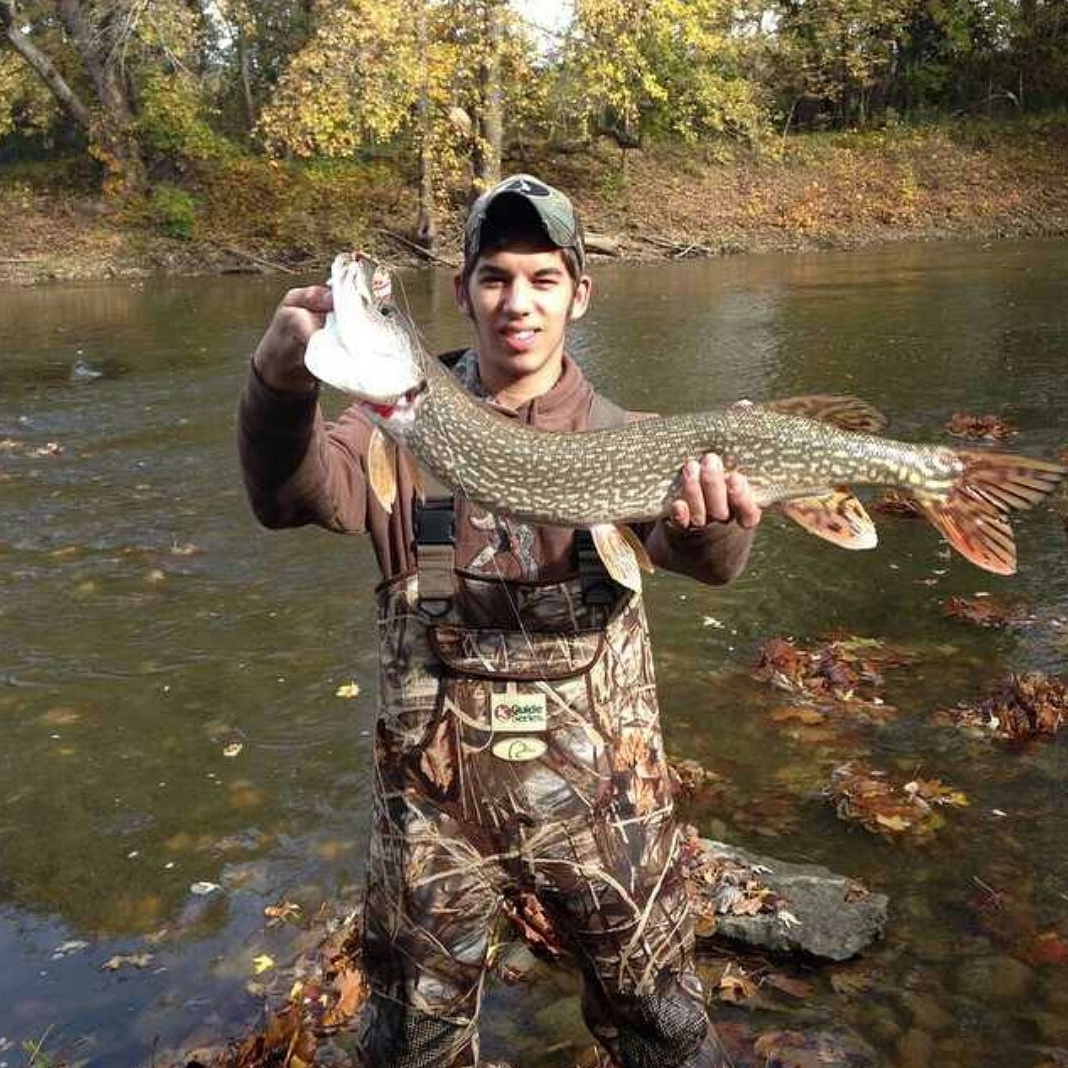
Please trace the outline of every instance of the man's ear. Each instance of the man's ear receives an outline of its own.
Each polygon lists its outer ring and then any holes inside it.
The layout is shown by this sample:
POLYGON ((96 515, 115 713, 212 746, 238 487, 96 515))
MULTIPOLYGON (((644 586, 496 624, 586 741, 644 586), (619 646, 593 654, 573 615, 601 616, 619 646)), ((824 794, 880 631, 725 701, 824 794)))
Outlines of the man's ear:
POLYGON ((462 272, 457 272, 453 277, 454 300, 459 310, 465 315, 470 317, 472 313, 468 294, 466 281, 462 272))
POLYGON ((569 315, 571 321, 578 320, 584 316, 588 308, 592 293, 593 284, 591 278, 585 274, 580 276, 576 285, 569 315))

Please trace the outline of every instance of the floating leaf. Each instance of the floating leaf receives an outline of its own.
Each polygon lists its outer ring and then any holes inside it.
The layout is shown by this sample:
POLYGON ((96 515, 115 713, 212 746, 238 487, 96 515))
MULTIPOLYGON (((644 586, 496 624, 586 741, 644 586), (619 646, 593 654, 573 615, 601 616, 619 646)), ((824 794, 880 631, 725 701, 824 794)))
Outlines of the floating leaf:
POLYGON ((722 1001, 730 1003, 739 1003, 755 997, 757 993, 757 986, 746 974, 744 970, 734 962, 730 962, 719 979, 714 994, 722 1001))
POLYGON ((141 969, 148 967, 154 959, 154 954, 147 952, 138 954, 114 955, 101 966, 101 970, 116 971, 125 966, 129 966, 141 969))
POLYGON ((270 925, 282 923, 297 919, 301 912, 301 905, 288 901, 283 901, 275 905, 265 906, 264 915, 271 921, 270 925))
POLYGON ((942 610, 948 616, 966 621, 981 626, 993 628, 1032 622, 1019 604, 993 597, 969 598, 954 595, 941 604, 942 610))
POLYGON ((197 881, 190 885, 190 891, 194 894, 200 896, 205 896, 213 893, 221 889, 220 885, 216 883, 207 881, 197 881))
POLYGON ((1068 688, 1061 678, 1035 672, 1009 676, 992 696, 973 705, 961 704, 952 709, 939 709, 934 720, 1010 741, 1022 742, 1040 735, 1054 735, 1068 720, 1068 688))
POLYGON ((231 742, 224 747, 222 751, 224 757, 229 758, 234 758, 240 754, 243 749, 243 742, 231 742))
POLYGON ((275 962, 268 954, 261 954, 253 959, 252 963, 254 974, 258 975, 275 967, 275 962))
POLYGON ((977 415, 965 412, 956 412, 945 425, 946 432, 953 436, 971 439, 1002 440, 1017 434, 1016 428, 1006 421, 993 414, 977 415))
POLYGON ((833 770, 831 783, 825 792, 835 806, 840 819, 858 823, 869 831, 891 837, 907 834, 918 839, 929 837, 945 822, 935 811, 936 807, 965 805, 969 802, 963 793, 946 786, 939 780, 914 780, 899 787, 890 782, 885 772, 871 768, 861 761, 845 763, 833 770))
POLYGON ((360 687, 354 680, 339 686, 335 692, 335 696, 340 698, 351 699, 357 697, 360 693, 360 687))

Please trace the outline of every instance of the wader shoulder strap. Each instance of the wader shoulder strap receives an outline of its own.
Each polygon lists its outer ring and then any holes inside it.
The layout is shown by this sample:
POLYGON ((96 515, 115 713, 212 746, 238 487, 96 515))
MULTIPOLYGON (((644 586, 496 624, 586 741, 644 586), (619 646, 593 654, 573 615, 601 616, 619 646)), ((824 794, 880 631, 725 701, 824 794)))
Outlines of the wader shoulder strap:
MULTIPOLYGON (((574 540, 575 565, 580 577, 584 602, 589 605, 614 603, 618 595, 618 589, 609 576, 598 554, 589 529, 576 529, 574 540)), ((629 420, 626 410, 596 392, 592 399, 588 421, 588 430, 600 430, 624 425, 629 420)))

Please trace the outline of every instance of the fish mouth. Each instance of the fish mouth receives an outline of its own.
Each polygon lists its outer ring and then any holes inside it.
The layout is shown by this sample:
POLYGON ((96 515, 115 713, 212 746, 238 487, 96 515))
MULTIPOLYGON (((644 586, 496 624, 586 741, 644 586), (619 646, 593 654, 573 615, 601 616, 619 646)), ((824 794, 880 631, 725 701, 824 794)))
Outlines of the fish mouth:
POLYGON ((428 389, 425 381, 401 393, 383 397, 358 396, 357 400, 360 405, 383 420, 391 420, 399 416, 403 418, 412 414, 417 406, 419 399, 428 389))

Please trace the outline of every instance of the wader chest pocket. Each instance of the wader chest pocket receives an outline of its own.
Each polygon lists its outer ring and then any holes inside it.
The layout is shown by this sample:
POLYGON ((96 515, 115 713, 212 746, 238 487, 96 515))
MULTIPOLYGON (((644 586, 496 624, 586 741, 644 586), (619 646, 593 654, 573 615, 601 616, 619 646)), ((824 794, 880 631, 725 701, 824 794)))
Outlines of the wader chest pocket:
POLYGON ((470 628, 438 623, 427 630, 431 649, 449 671, 461 676, 504 682, 553 682, 587 674, 601 654, 605 638, 601 631, 552 634, 470 628))
POLYGON ((574 720, 586 721, 590 707, 589 675, 604 651, 604 636, 600 631, 559 634, 528 633, 439 624, 428 629, 430 647, 445 669, 442 697, 460 719, 469 745, 489 746, 494 756, 516 763, 535 759, 545 753, 547 736, 574 729, 574 720))

